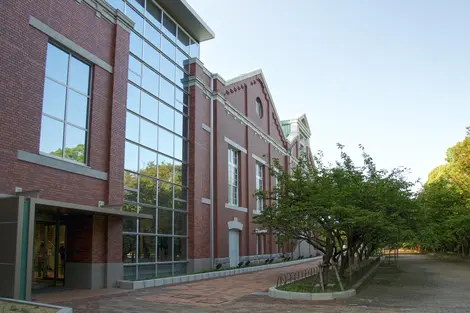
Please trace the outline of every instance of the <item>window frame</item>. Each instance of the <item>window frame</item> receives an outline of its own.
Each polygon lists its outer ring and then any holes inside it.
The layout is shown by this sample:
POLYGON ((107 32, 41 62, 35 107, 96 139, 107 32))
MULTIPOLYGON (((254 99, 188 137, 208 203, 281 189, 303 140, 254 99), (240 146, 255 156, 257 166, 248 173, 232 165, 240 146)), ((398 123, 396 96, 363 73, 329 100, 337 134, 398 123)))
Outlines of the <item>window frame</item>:
POLYGON ((228 149, 228 204, 239 206, 239 182, 240 184, 239 177, 239 153, 241 152, 231 146, 229 146, 228 149), (231 183, 231 172, 234 177, 234 184, 231 183))
POLYGON ((80 165, 89 166, 90 121, 92 98, 93 74, 93 64, 76 53, 67 49, 60 44, 52 40, 48 40, 47 49, 52 46, 68 55, 67 76, 67 80, 65 83, 58 80, 47 75, 47 50, 46 53, 46 60, 44 77, 43 98, 41 113, 41 126, 40 131, 41 133, 43 125, 42 120, 44 116, 55 121, 62 123, 63 127, 62 140, 62 156, 58 156, 47 152, 41 151, 41 134, 40 134, 39 153, 46 156, 80 165), (64 115, 63 119, 59 119, 59 118, 44 112, 44 95, 46 82, 47 80, 65 87, 65 92, 64 115), (85 132, 84 151, 84 160, 81 162, 64 157, 66 141, 67 126, 70 126, 85 132), (76 124, 67 121, 69 90, 74 92, 87 98, 87 107, 85 128, 76 124), (69 83, 72 58, 88 66, 89 70, 88 81, 88 91, 86 95, 81 91, 73 87, 69 83))

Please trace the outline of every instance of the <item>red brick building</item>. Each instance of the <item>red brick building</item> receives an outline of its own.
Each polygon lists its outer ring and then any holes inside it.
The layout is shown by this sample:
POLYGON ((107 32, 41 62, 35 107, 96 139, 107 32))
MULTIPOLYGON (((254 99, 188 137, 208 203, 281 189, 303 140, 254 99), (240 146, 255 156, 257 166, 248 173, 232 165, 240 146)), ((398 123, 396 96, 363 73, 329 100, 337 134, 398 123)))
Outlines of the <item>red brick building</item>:
POLYGON ((286 137, 262 72, 258 71, 227 81, 205 69, 199 58, 199 43, 214 38, 214 33, 184 0, 143 0, 25 0, 0 2, 0 100, 0 237, 3 241, 5 252, 0 255, 0 296, 29 299, 34 290, 52 286, 93 289, 115 286, 118 280, 174 275, 209 269, 219 263, 229 266, 248 259, 256 262, 275 257, 280 253, 274 237, 252 223, 252 218, 265 204, 253 195, 258 188, 271 188, 275 183, 266 170, 274 158, 280 159, 286 170, 295 162, 309 138, 286 137))

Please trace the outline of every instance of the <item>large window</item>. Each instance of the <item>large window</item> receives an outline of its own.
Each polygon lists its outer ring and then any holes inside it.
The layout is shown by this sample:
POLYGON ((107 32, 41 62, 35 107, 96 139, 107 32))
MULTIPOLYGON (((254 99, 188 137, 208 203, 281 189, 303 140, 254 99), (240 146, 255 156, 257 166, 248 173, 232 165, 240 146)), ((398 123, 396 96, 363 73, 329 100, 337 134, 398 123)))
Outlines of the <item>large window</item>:
POLYGON ((40 152, 48 154, 57 157, 81 163, 87 163, 87 150, 88 124, 90 89, 90 66, 69 53, 49 43, 47 51, 46 68, 46 74, 44 88, 40 144, 40 152))
MULTIPOLYGON (((262 163, 257 162, 256 165, 256 190, 258 191, 262 191, 263 189, 263 179, 264 167, 262 163)), ((257 196, 257 203, 256 207, 257 211, 262 211, 263 209, 264 200, 262 196, 257 196)))
POLYGON ((239 189, 238 184, 239 184, 238 175, 239 174, 238 167, 239 162, 238 157, 239 152, 233 148, 229 148, 228 151, 228 203, 234 205, 238 206, 239 195, 238 194, 239 189))

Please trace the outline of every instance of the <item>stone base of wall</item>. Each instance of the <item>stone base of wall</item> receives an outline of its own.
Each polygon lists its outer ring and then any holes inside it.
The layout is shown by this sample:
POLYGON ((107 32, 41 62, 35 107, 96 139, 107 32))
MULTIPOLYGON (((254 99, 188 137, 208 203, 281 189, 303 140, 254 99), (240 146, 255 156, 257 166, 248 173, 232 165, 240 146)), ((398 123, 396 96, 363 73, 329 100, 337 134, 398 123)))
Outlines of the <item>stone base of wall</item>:
MULTIPOLYGON (((249 256, 240 256, 239 258, 239 262, 245 262, 250 261, 250 265, 253 265, 264 264, 266 260, 270 259, 274 259, 273 263, 274 262, 282 258, 282 254, 278 253, 274 253, 276 254, 253 255, 249 256)), ((229 256, 224 258, 216 258, 215 261, 215 265, 220 264, 222 264, 222 268, 230 268, 230 260, 229 256)))

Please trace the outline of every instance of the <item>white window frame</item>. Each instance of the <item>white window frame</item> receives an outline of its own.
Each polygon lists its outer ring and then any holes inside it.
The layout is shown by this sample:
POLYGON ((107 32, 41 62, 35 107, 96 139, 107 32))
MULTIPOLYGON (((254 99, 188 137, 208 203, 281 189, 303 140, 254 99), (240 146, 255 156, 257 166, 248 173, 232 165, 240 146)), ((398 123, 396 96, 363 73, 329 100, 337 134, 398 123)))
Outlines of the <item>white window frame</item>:
POLYGON ((233 147, 229 147, 228 150, 228 203, 232 205, 239 206, 239 151, 233 147))
MULTIPOLYGON (((261 162, 256 162, 256 169, 255 167, 256 175, 256 190, 257 192, 261 190, 263 190, 264 180, 264 164, 260 163, 261 162)), ((259 213, 263 210, 264 206, 264 199, 257 196, 256 201, 256 209, 259 213)))

